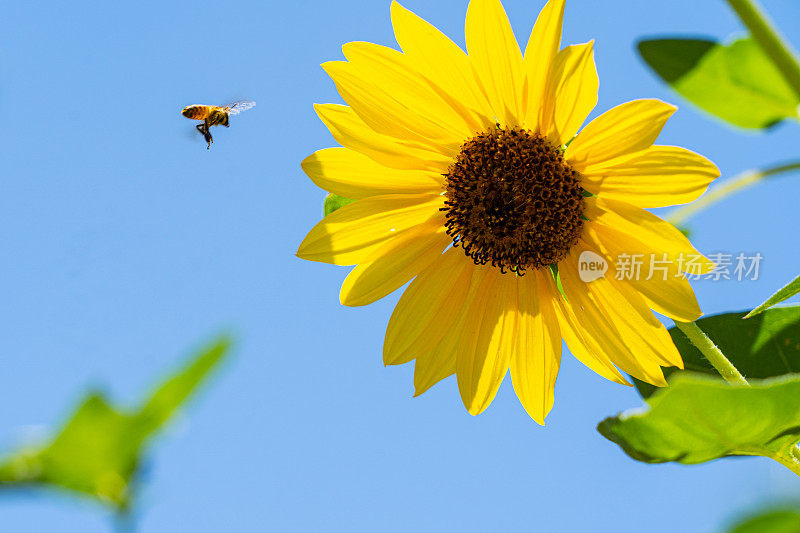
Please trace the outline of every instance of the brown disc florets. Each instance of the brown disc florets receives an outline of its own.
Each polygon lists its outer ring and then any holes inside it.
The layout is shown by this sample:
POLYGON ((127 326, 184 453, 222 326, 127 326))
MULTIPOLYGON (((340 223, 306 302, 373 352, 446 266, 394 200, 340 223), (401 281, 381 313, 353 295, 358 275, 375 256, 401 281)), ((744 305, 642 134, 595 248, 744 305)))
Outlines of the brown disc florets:
POLYGON ((523 274, 528 269, 538 269, 560 262, 576 243, 582 230, 584 205, 580 176, 565 162, 560 148, 554 146, 540 135, 518 128, 505 129, 498 127, 477 135, 464 144, 456 160, 445 175, 446 181, 446 227, 456 246, 461 246, 466 254, 477 264, 490 264, 502 270, 523 274))

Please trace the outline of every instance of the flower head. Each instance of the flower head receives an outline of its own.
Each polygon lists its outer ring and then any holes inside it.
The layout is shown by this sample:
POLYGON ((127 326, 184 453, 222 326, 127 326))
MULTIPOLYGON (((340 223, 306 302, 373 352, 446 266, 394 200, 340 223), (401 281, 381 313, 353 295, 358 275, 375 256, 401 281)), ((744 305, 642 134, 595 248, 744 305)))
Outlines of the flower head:
POLYGON ((682 366, 681 357, 652 309, 675 320, 690 321, 702 315, 685 275, 689 256, 696 273, 714 269, 677 229, 644 209, 694 201, 720 173, 708 160, 683 148, 653 144, 675 107, 657 100, 637 100, 614 107, 578 131, 596 104, 598 84, 591 42, 559 49, 565 0, 550 0, 539 15, 523 56, 499 0, 470 0, 466 22, 467 53, 425 21, 393 1, 391 18, 401 51, 369 43, 347 43, 342 49, 347 60, 323 64, 348 105, 316 105, 317 112, 342 147, 320 150, 302 162, 304 171, 321 188, 356 201, 327 216, 310 231, 297 252, 302 259, 355 266, 340 290, 342 304, 356 306, 372 303, 411 281, 390 318, 384 345, 385 364, 414 362, 416 395, 455 373, 464 404, 472 415, 488 408, 509 368, 515 391, 530 416, 542 424, 553 403, 563 338, 574 356, 603 377, 627 384, 622 372, 657 385, 665 385, 662 366, 682 366), (614 275, 615 262, 625 255, 658 259, 663 275, 620 278, 614 275), (597 279, 583 281, 579 259, 587 253, 603 262, 609 270, 597 279))

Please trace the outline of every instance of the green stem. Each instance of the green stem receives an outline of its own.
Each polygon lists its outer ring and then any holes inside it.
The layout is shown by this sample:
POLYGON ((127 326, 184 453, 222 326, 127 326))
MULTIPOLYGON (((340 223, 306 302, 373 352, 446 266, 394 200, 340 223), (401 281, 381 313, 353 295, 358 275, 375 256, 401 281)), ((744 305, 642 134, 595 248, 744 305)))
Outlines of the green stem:
POLYGON ((748 383, 744 377, 713 342, 699 327, 694 321, 689 323, 676 321, 676 325, 689 339, 699 350, 726 381, 733 384, 748 385, 748 383))
POLYGON ((672 212, 668 219, 673 225, 682 225, 689 219, 706 208, 741 190, 751 186, 769 177, 793 171, 800 170, 800 160, 760 169, 747 171, 728 180, 723 184, 707 193, 694 202, 686 206, 679 208, 672 212))
POLYGON ((800 99, 800 63, 798 63, 797 55, 769 18, 756 0, 726 0, 749 30, 752 36, 771 60, 781 73, 786 81, 800 99))

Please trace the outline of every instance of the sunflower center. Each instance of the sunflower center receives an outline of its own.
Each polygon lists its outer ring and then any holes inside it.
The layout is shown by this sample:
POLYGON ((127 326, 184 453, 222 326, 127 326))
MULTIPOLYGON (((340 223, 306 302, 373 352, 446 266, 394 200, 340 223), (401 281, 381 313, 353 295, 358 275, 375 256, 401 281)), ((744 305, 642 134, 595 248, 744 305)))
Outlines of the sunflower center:
POLYGON ((509 271, 524 274, 527 269, 539 269, 560 262, 576 243, 582 230, 584 205, 580 177, 564 160, 562 151, 537 134, 518 128, 505 129, 498 127, 477 135, 465 143, 453 164, 445 175, 446 181, 446 228, 454 243, 478 264, 490 263, 504 272, 509 271))

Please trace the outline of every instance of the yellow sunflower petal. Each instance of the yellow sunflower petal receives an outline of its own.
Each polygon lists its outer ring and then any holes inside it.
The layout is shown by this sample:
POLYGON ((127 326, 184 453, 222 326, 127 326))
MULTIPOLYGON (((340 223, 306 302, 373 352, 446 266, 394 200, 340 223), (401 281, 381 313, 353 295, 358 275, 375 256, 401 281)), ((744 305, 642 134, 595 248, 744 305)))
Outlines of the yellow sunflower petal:
POLYGON ((664 386, 663 374, 657 367, 675 366, 683 369, 682 359, 664 325, 659 322, 640 298, 632 300, 626 297, 636 296, 635 292, 622 290, 624 286, 615 287, 612 282, 606 284, 600 283, 593 293, 600 303, 600 307, 609 320, 617 326, 617 330, 622 337, 631 357, 638 363, 639 368, 647 368, 651 363, 654 377, 632 374, 636 377, 655 385, 664 386))
MULTIPOLYGON (((464 332, 464 310, 457 315, 455 320, 435 347, 428 352, 418 357, 415 362, 414 381, 415 397, 419 396, 444 379, 456 373, 457 357, 457 348, 459 340, 464 332)), ((469 306, 469 298, 464 304, 469 306)))
POLYGON ((550 296, 540 273, 536 272, 517 279, 517 289, 518 325, 517 340, 511 360, 511 376, 514 390, 527 412, 537 423, 544 425, 545 419, 554 404, 554 389, 559 369, 561 354, 561 336, 550 296))
POLYGON ((541 113, 540 128, 541 134, 559 147, 572 139, 597 103, 599 82, 593 56, 593 42, 570 46, 558 52, 551 67, 541 113))
POLYGON ((670 146, 652 146, 644 150, 597 165, 590 165, 581 173, 583 188, 599 196, 624 201, 636 206, 645 208, 660 207, 688 203, 698 198, 720 174, 718 168, 708 160, 700 155, 683 148, 670 146))
POLYGON ((388 240, 404 231, 437 217, 441 217, 440 209, 443 205, 444 197, 430 194, 417 194, 415 195, 389 195, 375 196, 359 200, 341 208, 322 219, 308 234, 299 247, 297 255, 304 259, 340 265, 351 265, 359 263, 368 258, 372 252, 388 240))
POLYGON ((685 262, 683 271, 690 272, 687 268, 695 269, 690 273, 699 274, 710 273, 715 267, 714 263, 705 257, 693 247, 689 241, 677 228, 653 214, 625 202, 597 197, 584 198, 585 204, 585 210, 584 214, 591 222, 615 229, 628 235, 640 242, 645 243, 661 253, 665 253, 672 258, 682 258, 685 262))
POLYGON ((438 123, 434 117, 426 116, 405 106, 392 95, 392 88, 370 81, 376 77, 370 69, 343 61, 330 61, 321 65, 335 83, 339 93, 345 101, 362 120, 376 132, 400 139, 415 142, 430 149, 449 156, 457 154, 463 139, 438 123))
POLYGON ((528 90, 525 108, 525 126, 535 131, 539 130, 539 116, 541 112, 544 94, 551 65, 560 48, 564 12, 565 0, 550 0, 541 11, 535 24, 527 45, 524 56, 524 64, 528 90))
POLYGON ((679 262, 655 250, 645 243, 640 242, 628 235, 615 229, 597 224, 587 223, 584 229, 583 239, 609 261, 609 275, 617 277, 618 270, 617 259, 623 256, 636 257, 641 261, 641 271, 639 275, 627 276, 619 276, 624 283, 628 284, 644 298, 650 308, 674 320, 689 322, 696 320, 703 315, 690 284, 679 268, 679 262))
POLYGON ((491 267, 478 267, 473 282, 478 283, 476 295, 465 316, 465 333, 461 337, 458 344, 457 365, 457 381, 462 400, 468 411, 473 415, 479 414, 485 410, 494 398, 509 368, 516 338, 517 324, 515 276, 501 274, 498 269, 491 267))
MULTIPOLYGON (((631 285, 618 280, 613 276, 609 276, 595 282, 589 283, 588 289, 600 306, 607 310, 607 314, 612 317, 613 322, 623 327, 630 326, 630 333, 624 335, 625 342, 630 346, 633 341, 651 348, 652 358, 658 361, 663 366, 674 366, 683 367, 682 359, 670 336, 665 327, 652 312, 644 299, 631 285)), ((593 247, 585 240, 581 239, 579 246, 599 254, 601 250, 593 247)), ((634 349, 634 354, 640 353, 634 349)))
POLYGON ((560 296, 552 276, 548 278, 544 276, 545 280, 558 323, 561 334, 573 356, 594 372, 614 382, 624 385, 631 385, 614 365, 605 352, 592 336, 586 334, 570 305, 560 296))
POLYGON ((444 332, 439 341, 425 353, 421 353, 416 359, 414 377, 415 397, 421 395, 442 380, 456 373, 457 369, 458 351, 459 344, 466 330, 466 318, 478 291, 481 275, 475 272, 475 268, 473 264, 463 272, 468 275, 459 284, 459 294, 467 294, 459 306, 454 308, 449 302, 443 302, 445 307, 450 307, 449 311, 444 308, 437 312, 435 320, 440 323, 438 327, 444 332), (444 312, 443 318, 439 316, 440 312, 444 312), (471 283, 474 278, 476 283, 471 283))
POLYGON ((415 391, 414 398, 422 395, 439 382, 456 373, 456 354, 455 345, 457 341, 456 335, 448 333, 448 337, 441 342, 442 348, 424 355, 415 361, 414 382, 415 391))
POLYGON ((359 199, 371 196, 387 194, 439 193, 443 188, 441 175, 428 171, 407 171, 388 168, 362 154, 346 148, 330 148, 317 151, 302 162, 301 167, 313 182, 322 189, 350 199, 359 199))
POLYGON ((441 220, 434 220, 406 231, 380 246, 362 263, 357 266, 346 278, 341 288, 340 301, 344 306, 362 306, 372 303, 396 290, 437 260, 448 245, 452 243, 452 239, 446 232, 441 220))
POLYGON ((315 104, 315 109, 322 121, 327 126, 335 140, 340 144, 345 147, 365 155, 377 162, 391 168, 403 170, 422 170, 443 173, 452 163, 452 158, 431 149, 410 144, 376 132, 368 126, 350 107, 336 104, 315 104))
POLYGON ((643 99, 624 103, 604 113, 588 124, 572 142, 566 152, 566 159, 581 173, 588 165, 595 165, 626 154, 643 150, 653 145, 668 119, 678 108, 656 99, 643 99))
POLYGON ((466 303, 469 295, 470 283, 475 265, 459 248, 450 248, 428 268, 418 275, 404 292, 393 312, 388 325, 384 343, 383 356, 385 365, 404 364, 431 351, 452 327, 466 303))
POLYGON ((573 264, 574 258, 569 258, 559 264, 559 271, 568 304, 574 314, 583 337, 591 340, 591 344, 596 347, 619 368, 638 379, 659 386, 667 385, 661 367, 661 359, 657 353, 636 328, 644 326, 643 321, 626 322, 629 318, 628 313, 619 313, 614 306, 627 304, 610 286, 607 279, 602 278, 588 283, 581 281, 573 264))
POLYGON ((485 90, 496 119, 500 121, 506 126, 514 126, 519 124, 522 117, 521 97, 524 81, 523 57, 508 18, 499 0, 471 0, 468 7, 465 28, 467 50, 478 77, 485 90))
POLYGON ((485 95, 477 85, 468 57, 455 43, 433 26, 393 0, 391 7, 392 22, 397 41, 406 56, 421 73, 468 110, 473 127, 479 130, 487 128, 494 124, 493 113, 485 95))
MULTIPOLYGON (((682 366, 682 359, 664 326, 653 314, 644 299, 629 286, 607 276, 588 283, 580 280, 574 258, 559 263, 559 273, 563 269, 568 274, 561 279, 567 298, 585 331, 593 330, 596 340, 617 338, 606 345, 607 355, 618 366, 635 377, 662 387, 665 383, 660 366, 682 366)), ((581 240, 576 247, 576 251, 590 250, 599 253, 581 240)))
POLYGON ((435 117, 437 124, 448 131, 453 137, 459 139, 468 138, 474 135, 474 124, 470 116, 460 113, 456 109, 462 109, 459 103, 421 75, 414 67, 413 63, 402 53, 390 48, 367 42, 353 42, 343 45, 343 53, 348 61, 370 76, 368 80, 376 85, 391 87, 391 96, 405 107, 412 110, 416 116, 435 117))

